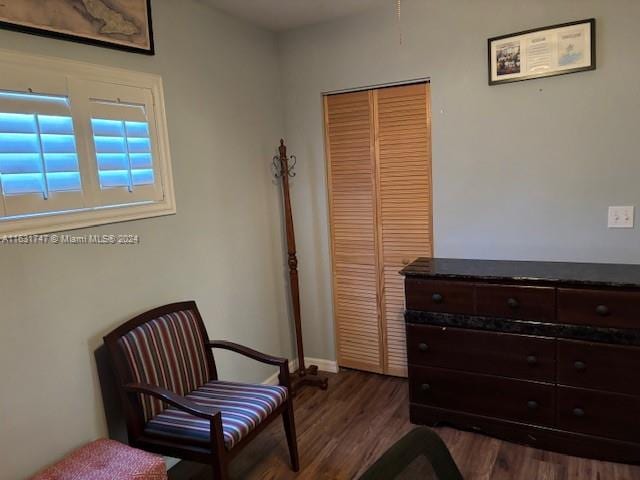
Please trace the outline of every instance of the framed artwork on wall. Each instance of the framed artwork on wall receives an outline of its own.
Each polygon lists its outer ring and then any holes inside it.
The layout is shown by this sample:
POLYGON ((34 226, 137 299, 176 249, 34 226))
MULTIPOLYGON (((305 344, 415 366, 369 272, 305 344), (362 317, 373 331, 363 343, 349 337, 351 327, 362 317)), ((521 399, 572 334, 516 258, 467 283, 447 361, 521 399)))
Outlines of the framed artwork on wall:
POLYGON ((151 0, 1 0, 0 5, 0 27, 17 31, 139 53, 150 55, 155 55, 154 47, 151 12, 151 0))
POLYGON ((595 18, 530 30, 488 39, 489 85, 496 85, 505 83, 591 70, 596 69, 595 18))

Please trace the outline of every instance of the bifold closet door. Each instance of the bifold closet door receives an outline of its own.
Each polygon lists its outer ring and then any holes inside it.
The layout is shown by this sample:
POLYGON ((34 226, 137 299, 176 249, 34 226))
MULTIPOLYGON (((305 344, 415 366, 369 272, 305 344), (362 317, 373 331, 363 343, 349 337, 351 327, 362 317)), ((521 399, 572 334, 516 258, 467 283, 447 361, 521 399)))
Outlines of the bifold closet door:
POLYGON ((378 217, 377 229, 379 249, 379 283, 381 287, 380 306, 382 317, 381 328, 383 335, 384 372, 392 375, 407 376, 407 369, 404 312, 404 279, 398 272, 406 265, 419 257, 431 257, 433 252, 432 233, 431 127, 430 100, 430 86, 426 83, 378 89, 373 92, 376 146, 378 217))
POLYGON ((331 231, 334 304, 338 365, 399 376, 407 375, 404 315, 404 283, 399 271, 418 256, 432 256, 431 127, 429 84, 417 84, 335 95, 325 96, 325 121, 331 231))
POLYGON ((325 125, 332 253, 334 311, 338 362, 339 366, 383 373, 382 337, 378 298, 378 265, 376 219, 374 130, 372 93, 367 91, 325 96, 325 125))

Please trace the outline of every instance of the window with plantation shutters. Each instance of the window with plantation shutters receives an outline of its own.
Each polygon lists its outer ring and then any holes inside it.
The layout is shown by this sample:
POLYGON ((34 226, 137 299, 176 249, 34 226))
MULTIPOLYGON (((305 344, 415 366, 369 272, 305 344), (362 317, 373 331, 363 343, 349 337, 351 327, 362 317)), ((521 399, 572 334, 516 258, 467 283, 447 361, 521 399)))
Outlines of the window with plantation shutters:
POLYGON ((432 256, 431 130, 429 83, 408 85, 325 96, 325 123, 332 254, 334 310, 338 362, 340 366, 400 376, 407 375, 404 316, 404 278, 398 273, 404 265, 420 257, 432 256))
POLYGON ((41 233, 125 220, 175 213, 175 209, 161 80, 156 76, 38 57, 32 57, 0 51, 0 62, 3 74, 0 78, 0 234, 41 233))

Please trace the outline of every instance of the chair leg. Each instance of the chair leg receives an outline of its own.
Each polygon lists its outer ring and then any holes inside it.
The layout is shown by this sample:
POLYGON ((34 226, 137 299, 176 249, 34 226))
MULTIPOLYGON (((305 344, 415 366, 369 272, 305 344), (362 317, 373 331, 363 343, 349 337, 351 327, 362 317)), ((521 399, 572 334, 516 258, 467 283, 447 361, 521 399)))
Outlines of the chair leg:
POLYGON ((287 404, 287 408, 284 409, 282 415, 291 461, 292 470, 297 473, 300 469, 295 424, 292 400, 288 398, 287 404))
POLYGON ((229 480, 226 462, 219 458, 214 458, 211 465, 212 473, 212 480, 229 480))

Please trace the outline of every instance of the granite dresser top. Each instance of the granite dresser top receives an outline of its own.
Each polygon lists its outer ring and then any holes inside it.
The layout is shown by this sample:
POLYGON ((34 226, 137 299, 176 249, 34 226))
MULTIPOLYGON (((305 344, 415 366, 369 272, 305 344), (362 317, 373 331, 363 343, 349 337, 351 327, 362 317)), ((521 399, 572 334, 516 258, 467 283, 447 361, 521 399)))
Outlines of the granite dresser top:
POLYGON ((551 284, 571 286, 592 286, 626 288, 640 288, 640 265, 625 264, 553 262, 497 260, 484 260, 437 258, 420 258, 404 268, 401 272, 404 276, 448 280, 457 280, 507 282, 518 282, 534 284, 551 284))

